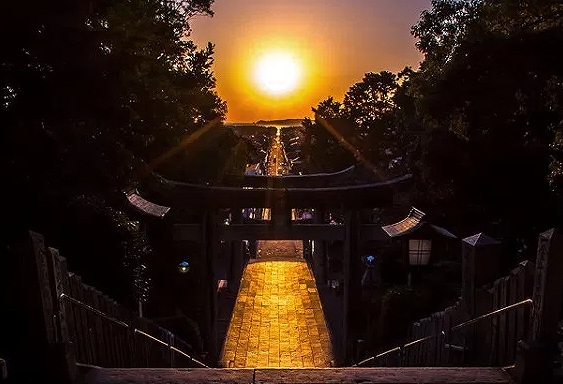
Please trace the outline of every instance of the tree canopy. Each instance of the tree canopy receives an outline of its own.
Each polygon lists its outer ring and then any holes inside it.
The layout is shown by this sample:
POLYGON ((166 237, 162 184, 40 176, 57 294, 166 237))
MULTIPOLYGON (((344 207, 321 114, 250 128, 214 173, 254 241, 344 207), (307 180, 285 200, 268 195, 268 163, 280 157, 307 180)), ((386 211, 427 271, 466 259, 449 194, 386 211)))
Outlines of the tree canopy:
POLYGON ((556 53, 561 45, 563 34, 563 2, 434 1, 432 10, 423 13, 420 22, 413 27, 413 33, 419 40, 418 46, 426 56, 410 90, 416 95, 417 111, 426 129, 424 151, 417 160, 424 184, 430 187, 425 195, 439 197, 433 203, 453 207, 447 211, 456 219, 499 224, 499 235, 514 239, 524 237, 530 242, 539 231, 555 223, 557 212, 561 213, 561 173, 556 172, 561 163, 561 152, 558 146, 563 125, 562 62, 556 53))
MULTIPOLYGON (((2 50, 0 61, 0 123, 2 127, 5 188, 8 196, 5 217, 16 228, 39 230, 49 235, 82 228, 87 231, 94 229, 86 223, 99 222, 95 228, 100 236, 113 226, 114 242, 104 241, 105 249, 83 247, 83 260, 93 256, 121 257, 129 267, 138 271, 141 265, 129 259, 141 257, 150 247, 134 223, 137 219, 124 210, 122 189, 134 182, 138 169, 181 143, 183 139, 210 122, 224 120, 226 105, 215 92, 215 81, 211 68, 214 47, 210 44, 200 49, 190 39, 189 19, 197 15, 212 15, 212 0, 107 0, 81 1, 55 0, 24 2, 10 1, 1 3, 2 50)), ((58 246, 72 248, 67 236, 60 235, 58 246)))
MULTIPOLYGON (((563 45, 563 1, 433 0, 431 9, 424 11, 412 30, 418 49, 425 55, 417 71, 409 68, 397 75, 387 72, 367 73, 362 81, 351 86, 342 102, 329 98, 318 105, 315 112, 324 118, 345 120, 349 126, 346 138, 385 175, 395 170, 415 174, 415 203, 465 234, 483 230, 531 250, 538 232, 556 224, 562 215, 563 183, 563 62, 557 53, 563 45)), ((310 144, 324 127, 306 119, 303 124, 310 137, 304 148, 305 160, 337 152, 339 140, 329 139, 317 147, 310 144)), ((349 165, 351 159, 342 153, 338 159, 330 159, 342 167, 349 165)))
POLYGON ((393 172, 393 161, 397 156, 393 143, 394 138, 397 133, 394 124, 394 117, 398 107, 395 100, 396 96, 400 97, 397 93, 404 73, 396 75, 386 70, 379 73, 367 73, 361 81, 351 86, 344 96, 343 102, 339 102, 332 97, 322 101, 313 110, 316 116, 326 121, 330 125, 329 129, 315 121, 307 119, 302 123, 306 129, 306 139, 303 146, 303 154, 312 171, 330 170, 334 171, 345 168, 353 162, 363 162, 378 169, 382 176, 387 176, 393 172))

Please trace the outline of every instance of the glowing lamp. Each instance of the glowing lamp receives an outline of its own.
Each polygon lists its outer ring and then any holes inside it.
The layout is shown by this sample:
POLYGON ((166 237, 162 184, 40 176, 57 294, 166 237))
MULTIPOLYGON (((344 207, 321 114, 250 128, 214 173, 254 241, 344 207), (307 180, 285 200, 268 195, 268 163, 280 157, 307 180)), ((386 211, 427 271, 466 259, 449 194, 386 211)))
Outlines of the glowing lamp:
POLYGON ((432 241, 428 239, 409 239, 409 265, 428 265, 430 260, 431 248, 432 241))
POLYGON ((178 267, 178 271, 181 273, 186 273, 190 271, 190 264, 186 261, 185 260, 180 263, 179 263, 178 267))

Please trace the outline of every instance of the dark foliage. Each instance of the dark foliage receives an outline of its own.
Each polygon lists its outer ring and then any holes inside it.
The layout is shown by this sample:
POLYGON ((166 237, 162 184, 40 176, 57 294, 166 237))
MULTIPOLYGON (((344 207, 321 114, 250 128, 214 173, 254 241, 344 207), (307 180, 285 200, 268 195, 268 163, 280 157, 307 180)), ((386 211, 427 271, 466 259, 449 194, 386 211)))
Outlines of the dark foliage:
MULTIPOLYGON (((380 176, 389 177, 395 173, 412 172, 415 182, 412 198, 414 205, 431 215, 433 221, 441 223, 463 238, 482 231, 502 241, 511 266, 522 259, 534 258, 538 232, 561 224, 563 216, 563 63, 559 52, 563 44, 563 1, 433 0, 431 9, 424 12, 412 30, 424 58, 417 70, 408 68, 396 75, 387 72, 367 73, 362 81, 351 86, 341 103, 330 96, 314 109, 318 118, 302 122, 307 135, 302 148, 304 163, 312 172, 342 169, 360 158, 374 167, 380 176), (333 130, 327 129, 320 118, 330 122, 333 130)), ((396 346, 409 323, 436 310, 458 295, 456 284, 448 286, 444 268, 438 268, 421 283, 426 288, 415 291, 399 287, 390 289, 383 298, 379 325, 367 324, 365 337, 380 346, 396 346)), ((450 276, 457 282, 459 277, 450 276)))
POLYGON ((367 73, 362 81, 351 86, 342 103, 330 97, 315 108, 316 115, 331 122, 343 141, 315 121, 305 119, 306 139, 303 144, 303 160, 311 171, 342 169, 358 159, 357 150, 365 162, 374 166, 380 176, 387 177, 408 171, 414 173, 415 181, 414 203, 462 236, 485 230, 517 248, 533 250, 538 232, 557 224, 563 215, 562 165, 563 161, 563 62, 557 53, 563 45, 563 3, 559 1, 502 1, 436 0, 411 30, 424 57, 418 70, 407 69, 396 75, 387 72, 367 73))
POLYGON ((31 228, 46 234, 69 260, 71 268, 93 284, 128 302, 146 297, 145 257, 152 251, 138 218, 125 208, 121 190, 135 181, 139 169, 172 148, 209 121, 223 118, 226 110, 225 103, 219 99, 214 90, 215 82, 211 69, 213 45, 200 49, 189 40, 189 18, 201 14, 211 14, 211 0, 158 1, 154 0, 112 1, 57 1, 3 2, 0 11, 2 49, 0 55, 0 125, 2 129, 4 184, 7 188, 5 219, 15 232, 31 228))

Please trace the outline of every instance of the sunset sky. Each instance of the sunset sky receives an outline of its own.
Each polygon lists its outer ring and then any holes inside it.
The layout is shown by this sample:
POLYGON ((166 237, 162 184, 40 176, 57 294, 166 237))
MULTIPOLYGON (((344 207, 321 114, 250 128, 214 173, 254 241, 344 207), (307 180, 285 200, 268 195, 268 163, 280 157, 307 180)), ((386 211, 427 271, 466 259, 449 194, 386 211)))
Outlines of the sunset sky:
POLYGON ((251 122, 263 119, 301 118, 312 115, 311 108, 331 95, 340 100, 351 85, 361 80, 365 72, 386 70, 397 72, 407 66, 417 67, 422 57, 414 45, 414 40, 410 33, 410 28, 418 19, 421 12, 430 8, 430 0, 215 0, 213 7, 215 14, 212 18, 200 17, 191 20, 192 38, 201 48, 211 41, 215 46, 215 63, 213 68, 217 81, 217 92, 228 104, 227 122, 251 122))

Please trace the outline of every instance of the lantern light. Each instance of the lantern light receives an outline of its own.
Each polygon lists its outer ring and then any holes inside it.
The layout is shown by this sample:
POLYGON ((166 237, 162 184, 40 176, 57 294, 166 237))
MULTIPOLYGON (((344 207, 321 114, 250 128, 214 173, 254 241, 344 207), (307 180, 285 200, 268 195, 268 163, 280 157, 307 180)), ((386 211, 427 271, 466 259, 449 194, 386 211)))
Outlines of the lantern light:
POLYGON ((190 271, 190 264, 186 261, 185 260, 178 264, 178 269, 180 273, 186 273, 190 271))
POLYGON ((411 266, 416 265, 428 265, 430 260, 431 251, 431 247, 432 241, 429 239, 409 239, 409 263, 411 266))

